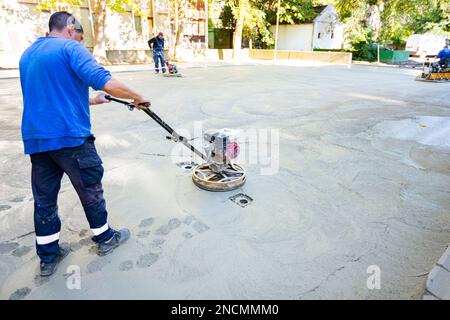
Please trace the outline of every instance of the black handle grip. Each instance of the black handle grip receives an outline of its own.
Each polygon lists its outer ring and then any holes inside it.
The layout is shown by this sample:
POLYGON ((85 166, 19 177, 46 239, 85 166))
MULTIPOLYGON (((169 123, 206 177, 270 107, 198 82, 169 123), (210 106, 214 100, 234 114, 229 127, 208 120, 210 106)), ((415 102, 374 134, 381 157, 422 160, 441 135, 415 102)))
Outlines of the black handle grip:
POLYGON ((129 105, 133 103, 127 101, 115 98, 109 95, 105 95, 105 99, 112 101, 114 101, 122 104, 129 105))
MULTIPOLYGON (((109 95, 105 95, 105 99, 116 102, 126 105, 127 105, 131 112, 135 107, 132 103, 128 101, 115 98, 109 95)), ((139 103, 139 105, 147 108, 151 105, 150 104, 149 102, 145 102, 143 103, 139 103)))

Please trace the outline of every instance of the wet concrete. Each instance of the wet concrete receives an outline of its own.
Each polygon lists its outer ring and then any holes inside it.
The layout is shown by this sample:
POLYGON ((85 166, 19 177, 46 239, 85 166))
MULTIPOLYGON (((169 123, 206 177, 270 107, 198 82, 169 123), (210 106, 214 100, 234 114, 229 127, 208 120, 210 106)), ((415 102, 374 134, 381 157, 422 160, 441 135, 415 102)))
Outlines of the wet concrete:
POLYGON ((248 180, 242 188, 228 193, 212 193, 198 189, 191 181, 190 172, 176 164, 200 159, 179 156, 163 130, 143 113, 112 104, 92 107, 93 130, 97 137, 97 146, 105 166, 104 186, 111 226, 131 228, 132 238, 112 255, 102 258, 96 256, 82 208, 68 179, 64 177, 58 206, 63 225, 61 241, 71 243, 73 250, 53 277, 45 281, 36 281, 39 260, 35 257, 29 158, 23 155, 20 134, 21 97, 18 79, 0 80, 0 247, 0 299, 88 298, 269 299, 353 298, 358 299, 420 298, 425 288, 426 275, 450 242, 450 174, 450 149, 384 133, 382 129, 421 117, 450 117, 450 85, 414 82, 417 71, 358 66, 295 67, 266 64, 187 69, 182 71, 184 78, 163 78, 148 72, 119 73, 115 76, 152 98, 153 110, 174 127, 195 138, 194 123, 200 120, 204 129, 230 127, 245 131, 275 129, 279 131, 279 142, 271 145, 273 153, 265 161, 241 162, 248 171, 248 180), (369 290, 367 267, 377 265, 381 271, 381 289, 369 290), (70 290, 67 284, 70 266, 77 266, 81 272, 81 289, 70 290), (253 199, 249 205, 241 206, 229 199, 241 193, 253 199), (263 169, 276 162, 279 149, 279 166, 267 174, 263 169))

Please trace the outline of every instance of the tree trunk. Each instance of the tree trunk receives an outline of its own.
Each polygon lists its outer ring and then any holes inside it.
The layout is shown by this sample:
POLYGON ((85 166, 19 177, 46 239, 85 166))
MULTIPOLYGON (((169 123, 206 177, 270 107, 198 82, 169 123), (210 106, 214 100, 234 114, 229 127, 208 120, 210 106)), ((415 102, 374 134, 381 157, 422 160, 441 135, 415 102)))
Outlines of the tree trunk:
POLYGON ((181 0, 181 1, 178 5, 178 15, 176 23, 177 23, 176 27, 177 35, 176 33, 174 53, 175 59, 180 60, 183 58, 179 56, 179 50, 183 45, 183 40, 184 35, 187 16, 187 1, 185 0, 181 0))
POLYGON ((177 24, 175 37, 174 48, 174 52, 173 57, 174 55, 174 60, 180 61, 179 50, 178 50, 180 46, 180 40, 182 32, 181 20, 182 19, 177 19, 176 24, 177 24))
POLYGON ((233 59, 234 61, 238 61, 240 57, 241 48, 242 44, 242 36, 244 24, 244 20, 246 13, 247 8, 248 0, 241 0, 238 2, 238 6, 236 9, 236 16, 235 14, 236 24, 234 33, 233 44, 233 59))
POLYGON ((377 4, 368 5, 366 13, 367 17, 367 26, 372 30, 375 41, 379 38, 382 25, 381 18, 381 14, 384 8, 384 2, 379 2, 381 3, 377 4))
POLYGON ((110 64, 106 56, 105 33, 106 8, 106 1, 102 0, 95 0, 95 19, 94 40, 93 55, 100 64, 110 64))
POLYGON ((173 58, 178 61, 179 60, 178 51, 178 47, 180 42, 179 39, 181 32, 181 17, 183 4, 176 0, 175 4, 174 27, 175 25, 174 35, 173 54, 173 58))

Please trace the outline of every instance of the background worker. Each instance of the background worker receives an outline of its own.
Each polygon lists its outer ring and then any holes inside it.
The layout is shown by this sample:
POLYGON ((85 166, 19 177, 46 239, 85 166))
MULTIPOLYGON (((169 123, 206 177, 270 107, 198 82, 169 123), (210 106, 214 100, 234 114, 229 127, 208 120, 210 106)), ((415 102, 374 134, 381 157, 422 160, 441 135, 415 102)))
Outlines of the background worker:
POLYGON ((438 54, 436 57, 439 59, 439 63, 441 66, 442 67, 446 68, 448 64, 450 59, 450 50, 448 45, 446 45, 438 54))
POLYGON ((19 65, 24 107, 22 119, 22 135, 25 153, 30 155, 32 168, 31 179, 34 202, 34 221, 36 237, 36 248, 40 261, 40 276, 48 276, 54 273, 58 263, 71 251, 68 246, 59 245, 61 222, 58 215, 57 199, 63 174, 67 174, 80 199, 93 235, 93 239, 98 245, 98 255, 104 255, 110 253, 130 237, 129 229, 116 230, 110 227, 107 221, 106 203, 103 197, 102 177, 104 171, 101 160, 96 150, 91 128, 89 104, 99 104, 107 102, 103 93, 92 99, 89 98, 89 87, 125 99, 132 99, 135 107, 140 110, 150 101, 113 78, 110 73, 97 63, 88 50, 75 39, 80 30, 80 23, 68 12, 57 12, 51 15, 49 22, 49 36, 38 38, 22 55, 19 65))
POLYGON ((166 65, 164 57, 165 40, 162 32, 159 32, 157 36, 152 38, 148 41, 148 44, 153 53, 153 58, 155 65, 155 73, 159 73, 160 68, 159 67, 159 62, 160 64, 162 69, 162 73, 166 73, 166 65))

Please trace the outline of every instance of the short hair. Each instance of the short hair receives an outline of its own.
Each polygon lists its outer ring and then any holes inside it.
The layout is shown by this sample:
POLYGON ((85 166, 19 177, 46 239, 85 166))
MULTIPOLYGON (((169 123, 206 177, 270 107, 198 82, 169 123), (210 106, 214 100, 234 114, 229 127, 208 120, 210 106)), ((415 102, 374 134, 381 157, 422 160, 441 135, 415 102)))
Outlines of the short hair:
POLYGON ((65 11, 54 12, 50 17, 49 22, 49 30, 50 32, 54 30, 61 31, 66 27, 72 25, 73 25, 75 30, 80 33, 83 33, 83 29, 81 25, 77 20, 72 14, 65 11))
POLYGON ((447 49, 450 47, 447 45, 445 45, 444 48, 447 49))
POLYGON ((74 30, 78 33, 84 33, 84 32, 83 28, 81 24, 78 25, 80 26, 75 25, 75 29, 74 30))
POLYGON ((163 32, 159 32, 158 35, 159 36, 163 36, 164 35, 163 32))

